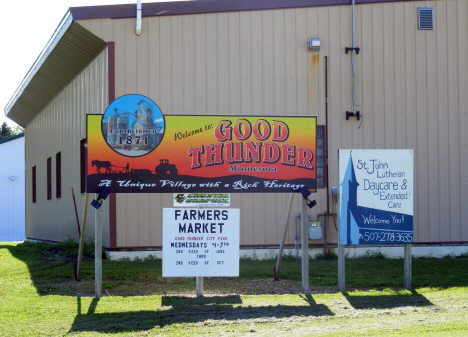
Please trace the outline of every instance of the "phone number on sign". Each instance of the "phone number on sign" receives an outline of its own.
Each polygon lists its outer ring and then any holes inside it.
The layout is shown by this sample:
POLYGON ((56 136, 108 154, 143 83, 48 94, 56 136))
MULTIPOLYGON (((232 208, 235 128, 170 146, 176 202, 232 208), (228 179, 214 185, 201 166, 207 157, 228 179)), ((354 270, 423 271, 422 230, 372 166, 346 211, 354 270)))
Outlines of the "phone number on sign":
POLYGON ((413 236, 412 238, 413 233, 390 232, 378 232, 366 231, 359 235, 360 239, 367 241, 394 242, 398 242, 409 243, 413 242, 413 236))

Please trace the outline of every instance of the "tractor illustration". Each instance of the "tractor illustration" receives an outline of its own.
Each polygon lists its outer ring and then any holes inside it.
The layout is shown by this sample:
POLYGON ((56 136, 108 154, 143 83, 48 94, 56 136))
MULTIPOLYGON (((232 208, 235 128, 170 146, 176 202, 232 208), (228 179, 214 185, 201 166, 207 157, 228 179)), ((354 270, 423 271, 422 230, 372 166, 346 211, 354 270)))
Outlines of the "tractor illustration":
POLYGON ((155 171, 157 175, 177 175, 178 171, 178 170, 174 164, 169 164, 169 160, 167 159, 160 159, 160 164, 156 166, 155 171))

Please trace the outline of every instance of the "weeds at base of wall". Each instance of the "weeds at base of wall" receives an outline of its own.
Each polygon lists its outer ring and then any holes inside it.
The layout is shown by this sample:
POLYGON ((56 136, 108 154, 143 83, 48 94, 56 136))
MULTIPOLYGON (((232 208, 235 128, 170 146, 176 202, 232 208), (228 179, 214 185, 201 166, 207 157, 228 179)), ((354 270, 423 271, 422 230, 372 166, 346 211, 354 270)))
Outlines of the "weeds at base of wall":
POLYGON ((256 252, 254 251, 252 255, 253 256, 249 256, 245 255, 241 257, 240 256, 240 261, 251 261, 258 260, 258 257, 256 252))
POLYGON ((461 258, 467 258, 468 256, 468 250, 467 252, 458 254, 447 254, 441 257, 425 256, 418 256, 414 257, 413 255, 413 259, 424 260, 424 259, 443 258, 450 258, 454 259, 461 258))
POLYGON ((375 251, 367 250, 364 254, 359 257, 361 259, 385 259, 388 257, 380 251, 375 251))
POLYGON ((139 262, 152 262, 161 261, 163 260, 151 254, 149 254, 149 255, 143 258, 141 258, 138 256, 137 255, 134 259, 134 261, 139 262))
POLYGON ((335 250, 328 250, 326 254, 320 253, 314 256, 313 260, 336 260, 338 259, 338 255, 336 254, 335 250))
POLYGON ((452 254, 448 254, 442 257, 445 258, 464 258, 468 257, 468 250, 467 252, 459 254, 459 255, 452 254))
POLYGON ((388 258, 385 254, 380 251, 376 251, 368 250, 362 255, 356 255, 350 258, 348 253, 345 254, 345 259, 348 260, 364 259, 371 260, 386 259, 388 258))
MULTIPOLYGON (((320 253, 313 256, 309 256, 309 260, 336 260, 338 257, 334 249, 329 249, 326 254, 320 253)), ((293 251, 294 250, 289 250, 287 253, 283 253, 283 254, 281 259, 286 261, 301 260, 302 255, 300 254, 296 255, 293 251)), ((248 260, 253 260, 256 258, 252 257, 249 257, 248 260)), ((275 260, 277 259, 277 255, 274 259, 275 260)))
MULTIPOLYGON (((299 257, 294 254, 292 250, 290 250, 286 253, 283 253, 282 258, 282 260, 297 260, 301 258, 301 256, 299 253, 299 257)), ((277 259, 277 257, 274 258, 277 259)))
POLYGON ((162 259, 158 258, 155 256, 151 254, 146 257, 144 259, 145 262, 149 262, 162 261, 162 259))
MULTIPOLYGON (((345 260, 373 260, 392 259, 396 259, 386 255, 380 250, 376 251, 369 249, 364 254, 351 256, 350 258, 349 253, 345 253, 345 260)), ((338 256, 335 249, 329 249, 327 254, 319 253, 313 256, 309 256, 309 260, 337 260, 338 256)), ((301 253, 297 257, 293 250, 288 251, 283 253, 282 260, 287 260, 292 261, 301 259, 301 253)), ((442 257, 444 258, 464 258, 468 257, 468 251, 460 254, 448 254, 442 257)), ((259 259, 255 251, 251 256, 244 256, 239 259, 242 261, 253 261, 259 259)), ((433 258, 435 257, 417 256, 413 256, 413 259, 422 259, 433 258)), ((277 255, 273 258, 265 259, 267 260, 277 260, 277 255)), ((404 259, 401 256, 400 259, 404 259)))

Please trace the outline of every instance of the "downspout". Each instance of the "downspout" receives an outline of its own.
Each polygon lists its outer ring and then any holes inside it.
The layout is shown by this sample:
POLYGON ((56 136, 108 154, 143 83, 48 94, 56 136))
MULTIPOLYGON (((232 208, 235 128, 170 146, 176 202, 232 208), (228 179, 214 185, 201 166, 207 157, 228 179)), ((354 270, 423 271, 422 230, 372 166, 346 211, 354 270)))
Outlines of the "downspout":
POLYGON ((324 217, 323 238, 324 236, 323 255, 326 260, 328 258, 327 249, 328 251, 327 242, 327 220, 328 216, 336 216, 336 213, 330 213, 330 201, 329 166, 328 148, 329 140, 328 132, 329 128, 328 109, 328 58, 329 57, 325 56, 325 134, 326 142, 325 140, 326 148, 324 154, 325 166, 325 170, 327 173, 326 191, 327 209, 325 213, 316 215, 319 222, 320 217, 324 217))
POLYGON ((330 200, 330 196, 329 192, 330 188, 329 181, 330 176, 329 173, 329 163, 328 152, 329 148, 328 123, 329 123, 328 118, 328 58, 329 57, 325 56, 325 121, 326 119, 325 126, 325 135, 326 139, 325 144, 326 144, 325 153, 325 171, 327 175, 326 179, 327 179, 326 193, 327 207, 326 214, 324 217, 324 229, 323 227, 324 235, 324 240, 323 255, 326 260, 327 258, 327 239, 328 241, 327 232, 327 217, 330 213, 330 207, 329 209, 330 200))
POLYGON ((139 36, 141 35, 142 27, 142 9, 141 0, 137 0, 137 6, 136 15, 137 13, 136 20, 136 35, 139 36))
POLYGON ((355 60, 356 54, 360 54, 359 53, 360 48, 356 48, 355 41, 355 0, 352 0, 352 48, 346 47, 345 50, 346 55, 350 51, 352 51, 352 101, 353 111, 346 111, 346 121, 351 117, 357 117, 357 120, 359 120, 361 116, 360 112, 356 110, 356 77, 355 70, 356 64, 355 60))
POLYGON ((329 175, 328 168, 329 170, 328 157, 328 147, 329 143, 328 128, 328 58, 329 57, 325 56, 325 131, 326 143, 325 160, 325 164, 327 176, 327 187, 326 185, 327 190, 326 194, 327 204, 327 214, 331 213, 330 212, 329 203, 330 199, 329 190, 330 189, 329 182, 329 175))
POLYGON ((356 53, 355 38, 355 0, 352 0, 352 99, 353 111, 353 115, 356 116, 356 110, 355 97, 356 93, 355 84, 355 57, 356 53))

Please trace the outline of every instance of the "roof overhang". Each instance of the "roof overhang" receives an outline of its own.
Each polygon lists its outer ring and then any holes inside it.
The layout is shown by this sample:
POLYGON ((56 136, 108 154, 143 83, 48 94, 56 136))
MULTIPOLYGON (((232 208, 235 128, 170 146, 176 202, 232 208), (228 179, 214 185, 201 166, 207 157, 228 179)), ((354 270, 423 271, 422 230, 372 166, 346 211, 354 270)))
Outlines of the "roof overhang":
POLYGON ((27 126, 32 119, 45 108, 54 97, 106 46, 106 42, 93 34, 74 21, 69 10, 23 80, 5 108, 6 116, 23 127, 27 126))

